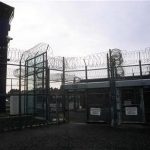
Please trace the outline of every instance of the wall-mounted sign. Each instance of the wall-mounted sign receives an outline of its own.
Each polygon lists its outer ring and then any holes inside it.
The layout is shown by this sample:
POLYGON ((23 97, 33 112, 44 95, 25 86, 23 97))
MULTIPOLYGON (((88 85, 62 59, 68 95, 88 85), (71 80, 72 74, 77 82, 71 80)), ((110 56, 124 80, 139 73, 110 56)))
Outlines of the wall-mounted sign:
POLYGON ((90 115, 96 115, 100 116, 101 114, 101 108, 90 108, 90 115))
POLYGON ((125 107, 125 114, 128 115, 138 115, 137 107, 125 107))

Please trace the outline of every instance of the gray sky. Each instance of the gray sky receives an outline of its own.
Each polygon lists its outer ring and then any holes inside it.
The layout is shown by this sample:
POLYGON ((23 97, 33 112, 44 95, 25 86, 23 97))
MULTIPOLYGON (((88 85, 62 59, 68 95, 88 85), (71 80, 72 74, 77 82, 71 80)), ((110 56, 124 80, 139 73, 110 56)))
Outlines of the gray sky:
POLYGON ((39 0, 2 0, 2 2, 5 2, 11 6, 15 7, 15 15, 12 23, 10 35, 13 39, 10 44, 10 47, 24 49, 28 49, 40 42, 48 43, 52 48, 55 55, 71 56, 78 55, 83 55, 93 53, 97 53, 102 51, 106 51, 110 48, 116 48, 130 50, 134 50, 143 49, 150 46, 150 1, 71 1, 61 1, 39 0))

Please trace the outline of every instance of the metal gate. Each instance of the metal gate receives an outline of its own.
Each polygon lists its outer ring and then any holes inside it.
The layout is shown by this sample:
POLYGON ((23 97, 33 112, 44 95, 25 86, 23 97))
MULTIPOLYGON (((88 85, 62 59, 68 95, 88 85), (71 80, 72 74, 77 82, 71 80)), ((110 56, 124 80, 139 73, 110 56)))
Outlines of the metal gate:
POLYGON ((87 97, 87 101, 88 117, 88 122, 101 122, 110 123, 111 119, 110 102, 109 89, 89 89, 88 92, 87 97))
POLYGON ((68 113, 68 118, 70 122, 84 123, 87 122, 87 112, 86 97, 86 93, 81 91, 80 92, 78 91, 73 92, 75 91, 71 92, 68 92, 67 95, 68 111, 67 109, 68 113))
POLYGON ((47 52, 44 52, 32 58, 28 59, 26 59, 25 64, 25 83, 25 108, 26 114, 32 114, 36 117, 40 118, 41 119, 48 119, 48 101, 49 95, 48 97, 49 89, 49 73, 47 61, 47 52))
POLYGON ((144 88, 144 102, 145 116, 145 122, 150 124, 150 88, 148 87, 149 88, 144 88))
POLYGON ((137 87, 132 87, 128 88, 122 88, 121 91, 121 104, 122 108, 121 111, 122 109, 121 115, 122 113, 122 121, 123 123, 136 122, 134 123, 139 122, 144 122, 143 112, 144 112, 143 102, 143 98, 141 97, 143 97, 141 93, 141 88, 137 87))

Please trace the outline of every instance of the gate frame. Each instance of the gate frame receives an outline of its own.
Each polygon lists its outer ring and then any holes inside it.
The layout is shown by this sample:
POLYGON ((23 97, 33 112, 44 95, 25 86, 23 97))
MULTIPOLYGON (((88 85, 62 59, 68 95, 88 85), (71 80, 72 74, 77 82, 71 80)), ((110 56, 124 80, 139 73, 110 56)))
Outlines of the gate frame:
MULTIPOLYGON (((35 59, 43 55, 43 61, 39 63, 41 63, 42 64, 43 62, 42 71, 39 72, 42 73, 42 88, 41 91, 43 92, 39 94, 41 95, 45 95, 46 97, 46 114, 45 119, 48 120, 49 118, 48 112, 49 96, 49 70, 47 56, 47 51, 46 51, 29 59, 27 58, 25 61, 25 66, 24 64, 25 70, 25 74, 22 78, 22 76, 21 71, 22 73, 22 65, 23 67, 22 63, 21 65, 23 54, 20 60, 19 71, 19 114, 20 118, 22 114, 21 111, 21 97, 23 94, 24 98, 25 101, 25 98, 27 103, 28 101, 29 92, 28 87, 28 78, 29 74, 28 73, 28 69, 29 67, 33 67, 34 69, 32 76, 33 74, 33 83, 34 81, 33 88, 33 94, 29 94, 32 95, 33 95, 33 116, 36 117, 35 112, 35 99, 37 95, 40 95, 36 93, 35 92, 35 87, 36 89, 35 81, 36 83, 35 77, 36 79, 36 74, 37 74, 35 69, 40 67, 36 67, 35 65, 36 65, 35 59), (21 91, 21 83, 23 77, 24 80, 24 90, 28 90, 26 91, 27 93, 22 94, 21 91), (28 61, 30 61, 31 60, 35 61, 34 62, 32 66, 28 66, 28 61), (24 97, 27 96, 26 98, 24 97), (44 77, 45 75, 45 79, 44 77), (25 86, 26 84, 26 88, 25 86)), ((26 111, 25 114, 28 113, 26 107, 26 111)), ((24 106, 24 110, 26 106, 25 107, 26 103, 24 106)))

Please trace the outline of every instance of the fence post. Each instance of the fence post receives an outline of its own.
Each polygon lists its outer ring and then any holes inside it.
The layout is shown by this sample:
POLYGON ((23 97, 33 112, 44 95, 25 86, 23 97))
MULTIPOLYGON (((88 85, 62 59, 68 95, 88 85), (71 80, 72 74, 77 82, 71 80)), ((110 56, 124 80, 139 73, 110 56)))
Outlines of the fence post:
POLYGON ((85 66, 85 77, 87 83, 88 78, 87 65, 85 59, 83 59, 85 66))
MULTIPOLYGON (((46 120, 49 120, 49 95, 50 94, 49 91, 50 93, 49 89, 50 91, 49 84, 50 78, 48 65, 46 63, 46 120)), ((46 61, 47 61, 47 60, 46 59, 46 61)))
POLYGON ((21 116, 21 61, 20 59, 19 70, 19 116, 21 116))
POLYGON ((62 80, 62 86, 66 85, 65 84, 65 58, 63 56, 63 67, 62 65, 63 69, 62 80))
POLYGON ((85 71, 86 83, 88 79, 87 70, 87 64, 85 67, 85 71))
MULTIPOLYGON (((33 67, 34 71, 33 79, 34 77, 33 82, 34 82, 33 85, 34 83, 33 87, 34 85, 33 90, 33 110, 34 108, 33 112, 34 118, 36 115, 36 57, 32 59, 34 59, 34 69, 33 67)), ((42 88, 43 90, 43 80, 42 82, 42 88)), ((42 81, 43 79, 43 74, 42 76, 42 81)), ((44 68, 43 67, 43 69, 44 69, 44 68)), ((44 73, 44 70, 43 71, 44 73)), ((42 91, 42 92, 43 92, 44 91, 42 91)))
POLYGON ((111 118, 112 116, 111 120, 112 118, 111 122, 111 125, 114 127, 118 126, 117 125, 117 114, 116 99, 116 91, 115 76, 115 61, 112 57, 111 49, 110 51, 109 49, 110 63, 110 75, 111 73, 110 82, 110 93, 111 99, 110 97, 111 103, 111 118))
POLYGON ((110 70, 109 61, 109 57, 107 52, 107 69, 108 79, 110 79, 110 70))
POLYGON ((142 114, 142 120, 145 124, 146 121, 145 116, 145 112, 144 99, 144 91, 143 87, 140 87, 140 106, 142 114))
MULTIPOLYGON (((66 93, 64 88, 65 82, 65 57, 63 57, 62 64, 63 62, 62 66, 63 70, 62 68, 62 99, 63 107, 64 111, 63 109, 64 112, 64 116, 65 120, 67 116, 66 113, 66 94, 64 93, 66 93)), ((69 102, 68 100, 68 104, 69 106, 69 102)), ((69 110, 68 109, 68 111, 69 111, 69 110)))
POLYGON ((21 61, 20 59, 19 68, 19 129, 23 128, 22 127, 21 118, 21 75, 22 77, 21 72, 21 61))
MULTIPOLYGON (((86 108, 86 120, 88 123, 89 119, 89 113, 88 100, 88 95, 87 86, 85 90, 85 94, 86 108)), ((83 59, 85 66, 85 73, 86 85, 88 82, 88 74, 87 65, 85 59, 83 59)))
POLYGON ((140 75, 141 79, 142 77, 142 68, 140 56, 140 51, 139 53, 139 63, 140 75))

